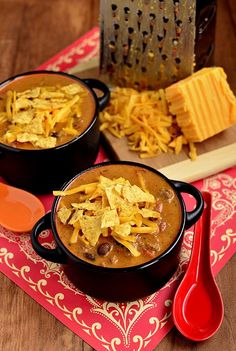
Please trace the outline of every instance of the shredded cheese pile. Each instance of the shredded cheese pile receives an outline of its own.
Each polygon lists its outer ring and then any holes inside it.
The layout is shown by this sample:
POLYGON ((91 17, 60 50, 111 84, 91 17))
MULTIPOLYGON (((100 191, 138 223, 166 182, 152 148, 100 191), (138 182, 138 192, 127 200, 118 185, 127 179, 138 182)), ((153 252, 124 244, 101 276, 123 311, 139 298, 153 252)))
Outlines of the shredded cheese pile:
POLYGON ((116 241, 124 246, 135 256, 141 255, 136 246, 138 235, 155 233, 158 234, 161 215, 157 210, 158 199, 148 192, 145 186, 145 182, 141 173, 138 176, 141 186, 131 185, 129 181, 121 177, 116 179, 111 179, 101 175, 98 182, 91 183, 83 185, 64 191, 53 191, 54 196, 69 196, 75 194, 78 196, 78 202, 71 203, 70 206, 61 205, 58 211, 58 217, 62 223, 73 227, 73 233, 70 239, 70 244, 75 244, 78 240, 82 241, 85 245, 96 246, 101 235, 105 237, 112 236, 116 241))
POLYGON ((113 135, 118 138, 127 137, 128 141, 128 145, 130 150, 139 152, 140 158, 154 157, 163 152, 169 152, 179 154, 184 144, 189 146, 189 156, 192 160, 196 159, 196 150, 195 145, 184 137, 180 129, 176 123, 175 117, 170 114, 169 112, 164 90, 152 91, 145 91, 139 92, 130 88, 121 88, 117 87, 111 94, 111 99, 109 104, 100 114, 100 120, 101 122, 100 131, 108 130, 113 135))
POLYGON ((65 135, 75 136, 80 133, 76 125, 81 117, 81 106, 82 98, 87 92, 78 84, 70 84, 65 86, 49 86, 37 87, 20 92, 9 90, 0 100, 2 107, 0 113, 0 125, 4 125, 5 132, 2 137, 4 142, 10 144, 15 142, 22 143, 28 142, 37 147, 42 148, 48 148, 55 147, 57 142, 57 138, 64 134, 65 135))

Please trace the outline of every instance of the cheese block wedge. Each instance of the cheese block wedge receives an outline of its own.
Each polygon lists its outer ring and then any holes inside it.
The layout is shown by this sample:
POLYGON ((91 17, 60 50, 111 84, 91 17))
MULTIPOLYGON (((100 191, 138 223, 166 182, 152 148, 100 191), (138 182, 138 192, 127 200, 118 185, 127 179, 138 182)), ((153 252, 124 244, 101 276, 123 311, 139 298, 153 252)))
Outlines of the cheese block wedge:
POLYGON ((169 109, 172 114, 176 115, 177 122, 187 140, 194 142, 200 142, 220 132, 236 123, 236 99, 227 82, 227 77, 222 67, 212 67, 210 68, 204 68, 185 79, 178 82, 166 88, 166 97, 169 104, 169 109))

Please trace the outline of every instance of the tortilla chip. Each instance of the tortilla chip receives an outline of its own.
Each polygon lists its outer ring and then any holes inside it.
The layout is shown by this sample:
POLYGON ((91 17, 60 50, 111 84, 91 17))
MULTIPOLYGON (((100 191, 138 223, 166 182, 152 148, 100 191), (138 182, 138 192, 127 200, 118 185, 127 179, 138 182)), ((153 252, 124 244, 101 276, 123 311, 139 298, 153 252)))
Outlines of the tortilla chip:
POLYGON ((132 203, 143 202, 149 202, 154 203, 155 201, 155 199, 153 195, 149 193, 145 192, 140 188, 136 185, 131 185, 133 186, 124 186, 123 189, 123 195, 125 199, 132 203))
POLYGON ((27 109, 31 107, 32 105, 32 104, 31 100, 24 98, 20 98, 16 100, 14 104, 15 110, 17 112, 23 109, 27 109))
POLYGON ((113 186, 114 184, 114 182, 110 179, 104 176, 100 175, 99 179, 99 183, 101 186, 101 187, 105 189, 106 187, 113 186))
POLYGON ((43 90, 40 95, 40 98, 44 99, 48 99, 63 98, 65 97, 65 94, 63 92, 59 91, 51 91, 43 90))
POLYGON ((122 177, 118 177, 120 178, 113 179, 113 185, 127 185, 131 186, 130 182, 128 182, 130 181, 122 177))
POLYGON ((102 216, 101 224, 101 228, 107 228, 111 227, 111 228, 117 225, 119 225, 120 222, 119 217, 117 213, 116 209, 113 209, 105 211, 103 215, 102 216))
POLYGON ((28 124, 32 121, 33 117, 33 110, 31 109, 26 111, 21 111, 15 114, 12 120, 15 123, 17 123, 21 125, 28 124))
POLYGON ((139 213, 145 218, 160 218, 160 213, 156 211, 144 208, 140 209, 139 208, 139 213))
POLYGON ((83 210, 79 210, 77 209, 73 214, 71 217, 70 221, 68 222, 69 224, 74 226, 79 220, 81 217, 82 219, 83 214, 83 210))
POLYGON ((104 191, 108 201, 109 205, 111 209, 115 209, 120 206, 121 203, 124 202, 123 200, 117 192, 115 191, 114 186, 108 186, 104 188, 104 191))
POLYGON ((114 228, 115 235, 117 235, 117 234, 122 237, 126 237, 130 235, 131 231, 131 225, 128 223, 121 223, 123 224, 116 225, 114 228))
POLYGON ((135 204, 131 204, 127 202, 124 201, 122 204, 123 205, 119 207, 119 216, 124 217, 133 217, 137 212, 137 208, 135 204))
POLYGON ((89 216, 85 215, 79 220, 81 229, 85 237, 89 242, 91 246, 95 246, 97 242, 102 231, 101 230, 101 216, 89 216))
POLYGON ((41 135, 45 134, 44 133, 44 123, 43 125, 44 119, 44 114, 40 113, 33 118, 29 124, 24 126, 24 131, 30 133, 41 135))
POLYGON ((39 96, 41 88, 40 87, 36 87, 36 88, 29 89, 22 92, 17 92, 16 97, 17 95, 17 99, 19 97, 29 99, 35 98, 39 96))
POLYGON ((38 135, 38 139, 35 141, 34 145, 41 148, 52 148, 56 146, 56 138, 54 137, 48 136, 50 137, 39 137, 38 135))
POLYGON ((101 209, 101 203, 97 201, 94 202, 86 201, 82 203, 73 203, 71 204, 73 208, 75 208, 85 210, 90 210, 95 211, 99 209, 101 209))
POLYGON ((77 84, 69 84, 69 85, 61 87, 61 90, 64 92, 69 95, 73 95, 81 93, 85 93, 85 91, 77 84))
POLYGON ((66 224, 71 215, 72 211, 72 210, 67 208, 67 207, 64 206, 60 208, 58 212, 58 216, 62 223, 65 224, 66 224))
POLYGON ((34 142, 38 141, 38 136, 35 134, 30 133, 26 132, 21 132, 23 133, 18 133, 16 139, 18 142, 22 142, 23 143, 27 142, 36 143, 34 142))
POLYGON ((115 184, 117 185, 114 185, 114 190, 121 196, 122 195, 123 185, 119 184, 115 184))
POLYGON ((32 100, 32 104, 33 108, 40 111, 45 110, 50 110, 51 108, 51 102, 48 100, 43 99, 39 98, 34 98, 36 99, 32 100))

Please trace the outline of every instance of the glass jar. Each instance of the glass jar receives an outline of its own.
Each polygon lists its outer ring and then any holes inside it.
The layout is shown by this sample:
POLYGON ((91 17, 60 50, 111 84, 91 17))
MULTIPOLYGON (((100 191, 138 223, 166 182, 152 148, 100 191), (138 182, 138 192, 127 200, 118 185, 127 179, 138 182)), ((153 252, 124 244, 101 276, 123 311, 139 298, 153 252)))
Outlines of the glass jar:
POLYGON ((215 36, 216 16, 216 11, 217 7, 216 0, 196 0, 196 26, 195 49, 195 61, 196 63, 195 70, 199 70, 203 67, 213 65, 214 59, 215 36))

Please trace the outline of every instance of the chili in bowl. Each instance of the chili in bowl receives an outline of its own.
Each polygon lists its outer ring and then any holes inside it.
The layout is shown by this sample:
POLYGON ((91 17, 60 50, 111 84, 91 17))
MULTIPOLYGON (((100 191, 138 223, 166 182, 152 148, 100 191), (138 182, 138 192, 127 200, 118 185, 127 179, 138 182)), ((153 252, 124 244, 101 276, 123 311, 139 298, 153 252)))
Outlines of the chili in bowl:
POLYGON ((100 81, 95 79, 83 79, 61 72, 35 71, 21 74, 8 79, 0 84, 0 175, 8 182, 13 185, 30 191, 39 193, 51 191, 55 186, 59 187, 80 171, 92 165, 98 153, 100 136, 98 114, 108 103, 110 94, 108 87, 100 81), (97 98, 94 89, 100 90, 104 95, 97 98))
POLYGON ((35 225, 31 236, 33 248, 39 255, 48 260, 61 263, 65 273, 76 286, 87 294, 100 298, 113 301, 119 301, 132 300, 149 295, 164 285, 171 277, 178 266, 178 256, 181 246, 184 231, 197 221, 203 211, 203 200, 200 192, 192 185, 182 182, 170 180, 156 170, 144 165, 132 162, 119 161, 97 164, 78 174, 60 190, 54 192, 56 197, 52 207, 52 211, 47 214, 35 225), (46 229, 52 229, 53 235, 57 245, 55 249, 49 250, 41 245, 38 238, 41 232, 46 229), (193 211, 187 212, 181 192, 192 194, 196 201, 196 206, 193 211))

